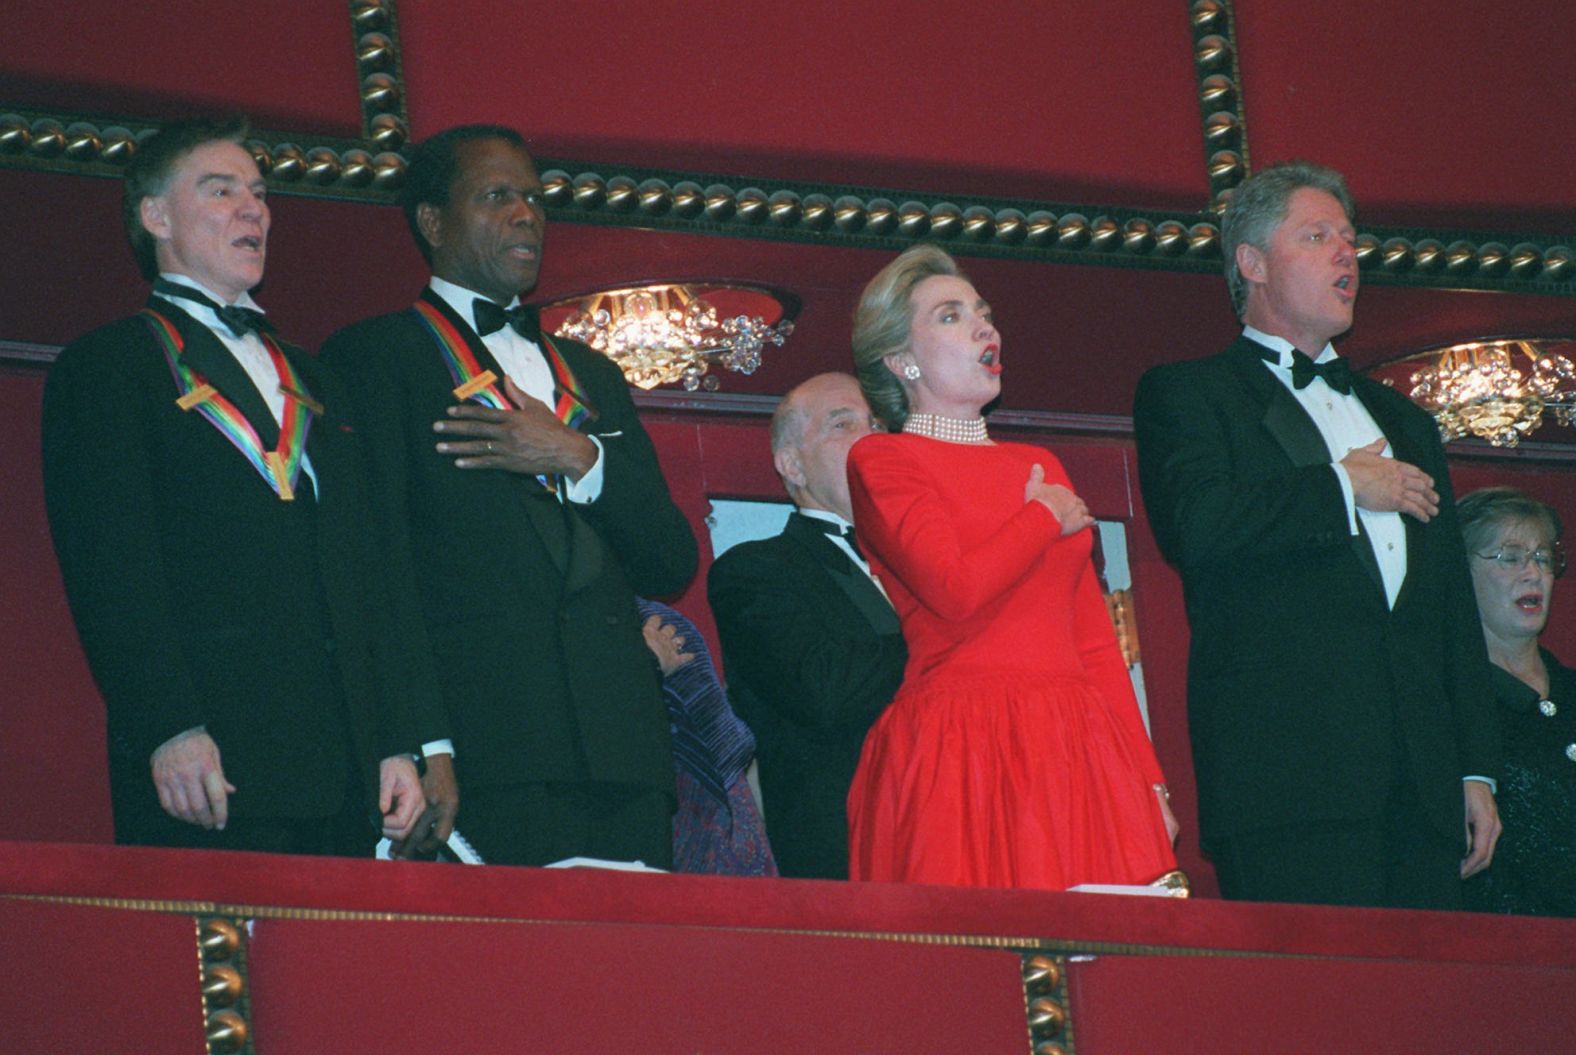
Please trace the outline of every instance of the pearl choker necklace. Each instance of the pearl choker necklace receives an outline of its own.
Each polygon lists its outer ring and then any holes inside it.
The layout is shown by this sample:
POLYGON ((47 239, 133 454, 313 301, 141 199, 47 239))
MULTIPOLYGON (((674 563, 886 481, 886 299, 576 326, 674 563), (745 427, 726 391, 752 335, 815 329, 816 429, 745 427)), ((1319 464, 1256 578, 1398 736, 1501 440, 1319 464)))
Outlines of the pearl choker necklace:
POLYGON ((946 442, 965 444, 985 444, 989 442, 985 420, 982 416, 965 419, 954 418, 928 413, 912 413, 906 418, 902 432, 924 436, 946 442))

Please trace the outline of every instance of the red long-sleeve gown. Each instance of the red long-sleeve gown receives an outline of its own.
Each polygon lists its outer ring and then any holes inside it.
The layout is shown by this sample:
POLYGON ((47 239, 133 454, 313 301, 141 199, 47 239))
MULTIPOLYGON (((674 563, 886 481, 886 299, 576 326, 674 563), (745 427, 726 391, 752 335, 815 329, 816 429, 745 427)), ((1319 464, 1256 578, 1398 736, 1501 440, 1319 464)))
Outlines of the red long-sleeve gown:
POLYGON ((1153 786, 1164 779, 1145 730, 1092 564, 1090 530, 1063 538, 1054 515, 1041 503, 1023 501, 1031 466, 1043 465, 1047 482, 1071 486, 1058 460, 1045 449, 1018 444, 962 445, 906 434, 873 434, 854 445, 848 465, 858 536, 900 616, 910 656, 899 693, 869 733, 848 799, 852 878, 978 886, 1061 889, 1084 882, 1145 883, 1176 867, 1153 786))

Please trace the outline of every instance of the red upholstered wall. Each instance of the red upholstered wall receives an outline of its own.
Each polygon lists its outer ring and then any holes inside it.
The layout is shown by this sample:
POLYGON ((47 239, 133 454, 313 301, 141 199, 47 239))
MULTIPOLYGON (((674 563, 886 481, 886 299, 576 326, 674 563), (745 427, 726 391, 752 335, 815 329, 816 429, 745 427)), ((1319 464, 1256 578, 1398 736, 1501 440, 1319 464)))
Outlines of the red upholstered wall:
MULTIPOLYGON (((415 137, 459 121, 498 120, 523 127, 538 153, 608 174, 638 165, 727 175, 738 186, 786 181, 893 188, 953 197, 1029 198, 1132 209, 1201 209, 1209 200, 1188 5, 1129 0, 1084 5, 869 2, 742 5, 705 0, 654 0, 619 15, 603 3, 500 4, 493 0, 403 0, 398 5, 405 94, 415 137)), ((1423 19, 1412 4, 1235 0, 1233 25, 1252 164, 1305 154, 1346 168, 1367 222, 1444 224, 1576 240, 1576 140, 1565 50, 1576 35, 1576 5, 1506 0, 1488 18, 1475 0, 1436 0, 1423 19)), ((0 109, 41 107, 152 121, 205 108, 244 107, 264 129, 351 137, 361 134, 354 39, 345 5, 279 0, 263 19, 250 9, 185 0, 149 5, 12 0, 0 36, 0 109)), ((64 605, 42 515, 37 444, 40 369, 3 365, 0 379, 0 802, 0 838, 98 840, 109 837, 101 713, 64 605)), ((1236 327, 1217 275, 976 257, 964 261, 1002 323, 1008 409, 1122 416, 1147 365, 1219 349, 1236 327)), ((555 222, 539 294, 548 298, 648 278, 743 278, 785 287, 804 301, 797 334, 754 377, 726 376, 724 391, 776 395, 817 371, 847 367, 847 324, 859 287, 891 254, 885 249, 555 222)), ((0 341, 57 345, 136 306, 143 294, 121 237, 115 181, 0 166, 0 341)), ((275 195, 268 282, 258 296, 287 332, 312 347, 345 322, 407 302, 425 274, 397 212, 389 207, 275 195)), ((1186 638, 1177 577, 1156 555, 1136 495, 1126 437, 1092 440, 1047 435, 1104 515, 1129 518, 1138 618, 1158 743, 1186 818, 1191 808, 1183 702, 1186 638)), ((1341 346, 1359 365, 1463 335, 1576 332, 1572 296, 1408 288, 1374 282, 1363 291, 1357 326, 1341 346)), ((699 530, 711 496, 776 497, 761 420, 663 412, 648 416, 676 495, 699 530)), ((1509 480, 1550 499, 1576 527, 1576 491, 1566 462, 1457 460, 1458 489, 1509 480)), ((1576 659, 1576 614, 1562 601, 1548 639, 1568 659, 1576 659)), ((710 631, 701 578, 679 602, 710 631)))

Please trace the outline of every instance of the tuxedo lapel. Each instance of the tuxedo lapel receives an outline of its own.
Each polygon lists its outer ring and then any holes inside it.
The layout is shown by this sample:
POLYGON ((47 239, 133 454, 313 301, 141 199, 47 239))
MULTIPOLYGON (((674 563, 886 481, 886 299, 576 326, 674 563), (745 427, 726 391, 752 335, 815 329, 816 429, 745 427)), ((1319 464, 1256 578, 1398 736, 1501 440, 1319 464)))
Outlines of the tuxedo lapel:
POLYGON ((785 526, 784 534, 800 545, 815 561, 826 569, 832 579, 879 635, 899 633, 900 626, 893 606, 863 570, 856 566, 843 550, 809 518, 794 512, 785 526))
MULTIPOLYGON (((1313 419, 1286 387, 1271 372, 1263 358, 1264 347, 1244 336, 1227 353, 1244 382, 1254 394, 1255 401, 1264 408, 1262 422, 1295 467, 1334 464, 1333 455, 1313 419)), ((1352 552, 1382 598, 1384 589, 1383 578, 1368 535, 1363 531, 1359 519, 1359 534, 1351 538, 1352 552)))
POLYGON ((1228 359, 1251 395, 1254 402, 1263 409, 1261 420, 1293 465, 1298 467, 1332 463, 1331 453, 1313 420, 1286 388, 1271 373, 1262 357, 1263 347, 1243 337, 1227 353, 1228 359))
POLYGON ((272 449, 278 441, 279 427, 256 385, 232 353, 203 325, 169 301, 158 297, 150 297, 148 307, 171 320, 180 334, 184 346, 180 354, 181 361, 207 381, 237 409, 252 427, 265 449, 272 449))

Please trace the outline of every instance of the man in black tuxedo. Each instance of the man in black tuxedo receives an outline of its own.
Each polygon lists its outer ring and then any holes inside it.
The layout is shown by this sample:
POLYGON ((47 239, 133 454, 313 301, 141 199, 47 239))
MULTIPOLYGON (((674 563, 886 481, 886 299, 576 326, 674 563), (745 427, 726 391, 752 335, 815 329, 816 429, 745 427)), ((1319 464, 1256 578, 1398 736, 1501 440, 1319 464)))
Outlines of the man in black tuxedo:
POLYGON ((65 348, 48 377, 44 396, 43 456, 47 509, 67 593, 86 656, 106 702, 116 838, 125 843, 312 853, 372 854, 377 806, 385 836, 406 837, 423 807, 410 748, 446 732, 398 676, 400 645, 389 636, 362 491, 362 456, 343 393, 309 356, 277 340, 247 292, 262 280, 270 220, 263 178, 243 143, 246 125, 237 121, 172 124, 140 144, 126 175, 125 222, 139 264, 155 288, 143 313, 99 328, 65 348))
POLYGON ((1484 651, 1443 452, 1433 421, 1398 392, 1349 371, 1329 342, 1351 326, 1359 280, 1350 197, 1341 174, 1314 164, 1290 163, 1263 170, 1236 189, 1224 218, 1226 274, 1245 333, 1222 355, 1152 368, 1139 383, 1134 414, 1143 497, 1160 547, 1182 574, 1192 639, 1188 675, 1189 720, 1200 793, 1200 830, 1228 898, 1449 908, 1460 905, 1460 878, 1487 867, 1500 829, 1491 789, 1499 758, 1484 651))
POLYGON ((715 561, 708 578, 709 597, 723 646, 730 696, 738 713, 754 731, 767 832, 782 876, 848 878, 846 799, 866 732, 893 696, 902 679, 906 653, 895 612, 853 541, 846 464, 849 447, 873 429, 874 419, 854 377, 837 373, 815 376, 785 395, 772 420, 771 441, 775 466, 797 508, 779 536, 733 546, 715 561))
POLYGON ((454 730, 454 766, 465 801, 458 825, 488 862, 536 865, 575 855, 669 863, 674 787, 667 718, 657 667, 643 640, 634 597, 676 594, 695 573, 694 535, 669 493, 620 371, 610 360, 581 344, 541 334, 534 310, 517 303, 536 284, 546 223, 542 186, 520 134, 500 126, 463 126, 430 137, 413 154, 403 198, 407 220, 434 276, 413 307, 353 325, 330 338, 323 357, 352 383, 370 432, 381 517, 391 532, 392 577, 411 593, 425 617, 419 627, 454 730))

